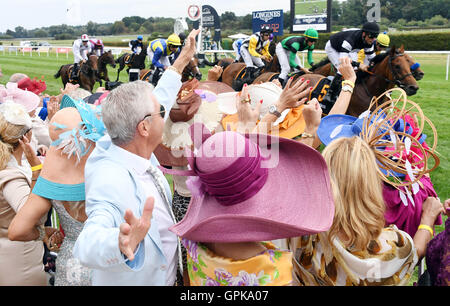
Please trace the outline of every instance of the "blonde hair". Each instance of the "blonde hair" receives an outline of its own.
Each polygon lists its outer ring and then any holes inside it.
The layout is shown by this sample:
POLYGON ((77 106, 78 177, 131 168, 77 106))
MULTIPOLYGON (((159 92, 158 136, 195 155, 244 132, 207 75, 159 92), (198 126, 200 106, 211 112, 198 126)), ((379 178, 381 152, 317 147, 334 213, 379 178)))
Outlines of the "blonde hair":
POLYGON ((11 157, 12 152, 19 146, 19 139, 29 131, 29 127, 22 125, 18 125, 12 124, 7 121, 1 113, 0 115, 0 170, 5 169, 11 157))
POLYGON ((347 246, 361 250, 366 248, 370 241, 377 238, 385 225, 384 216, 385 206, 382 191, 382 182, 377 172, 377 166, 375 156, 371 148, 359 137, 355 136, 351 138, 341 138, 334 141, 325 148, 322 154, 329 168, 331 183, 335 205, 335 214, 333 223, 328 233, 330 242, 340 234, 345 237, 345 241, 340 240, 347 246))

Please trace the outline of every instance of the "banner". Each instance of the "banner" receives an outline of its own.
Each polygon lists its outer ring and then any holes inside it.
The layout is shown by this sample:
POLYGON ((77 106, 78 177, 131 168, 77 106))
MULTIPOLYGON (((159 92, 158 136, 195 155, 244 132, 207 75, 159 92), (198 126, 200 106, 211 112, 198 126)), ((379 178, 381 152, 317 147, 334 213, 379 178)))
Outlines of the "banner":
POLYGON ((283 10, 268 10, 266 11, 258 11, 252 12, 252 27, 253 33, 259 32, 262 26, 266 25, 270 26, 273 30, 273 36, 279 36, 283 35, 283 10))
MULTIPOLYGON (((212 6, 208 5, 203 5, 202 8, 202 27, 205 28, 214 28, 215 32, 212 40, 216 41, 220 41, 221 39, 221 31, 220 18, 216 11, 212 6)), ((197 29, 199 28, 199 21, 197 20, 198 21, 194 21, 193 26, 196 30, 197 29)))
POLYGON ((69 48, 57 48, 56 52, 59 53, 68 53, 69 52, 69 48))
POLYGON ((309 28, 313 28, 319 31, 331 32, 331 0, 291 0, 291 12, 295 13, 291 14, 291 32, 303 32, 309 28))

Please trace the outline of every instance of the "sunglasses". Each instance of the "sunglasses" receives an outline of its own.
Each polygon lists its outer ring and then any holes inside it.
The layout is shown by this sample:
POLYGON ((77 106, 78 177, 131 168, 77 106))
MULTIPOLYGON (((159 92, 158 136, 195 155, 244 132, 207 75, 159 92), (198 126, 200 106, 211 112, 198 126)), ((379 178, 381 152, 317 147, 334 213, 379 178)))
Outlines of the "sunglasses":
POLYGON ((164 106, 162 105, 160 105, 160 111, 156 113, 147 114, 141 121, 145 120, 146 118, 156 114, 160 114, 163 119, 165 116, 165 111, 166 113, 164 106))
POLYGON ((379 35, 376 33, 377 34, 373 33, 367 33, 368 37, 371 38, 375 38, 379 35))

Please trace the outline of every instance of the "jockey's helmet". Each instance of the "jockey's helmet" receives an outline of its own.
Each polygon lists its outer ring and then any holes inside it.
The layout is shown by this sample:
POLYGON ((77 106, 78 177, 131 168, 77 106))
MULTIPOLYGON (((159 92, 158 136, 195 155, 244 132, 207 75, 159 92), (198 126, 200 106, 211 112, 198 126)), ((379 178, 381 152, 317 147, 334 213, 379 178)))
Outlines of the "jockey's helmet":
POLYGON ((167 42, 167 44, 170 45, 177 46, 181 46, 181 44, 180 37, 176 34, 172 34, 168 37, 167 42))
POLYGON ((103 45, 103 44, 102 40, 98 39, 95 41, 95 45, 103 45))
POLYGON ((137 38, 138 40, 142 41, 143 40, 143 36, 142 35, 138 35, 137 38))
POLYGON ((377 42, 383 47, 389 47, 390 41, 389 35, 382 33, 377 36, 377 42))
POLYGON ((264 25, 261 28, 260 33, 263 34, 267 33, 269 34, 273 32, 272 28, 270 26, 264 25))
POLYGON ((375 36, 376 37, 379 33, 380 29, 378 24, 374 22, 367 22, 363 25, 362 30, 362 31, 370 34, 374 34, 375 36))
POLYGON ((87 34, 83 34, 81 37, 81 39, 83 42, 87 42, 89 39, 88 35, 87 34))
POLYGON ((178 34, 179 37, 181 42, 183 43, 186 38, 186 35, 183 33, 178 34))
POLYGON ((317 30, 313 29, 314 28, 310 28, 305 31, 304 36, 311 40, 317 40, 319 35, 317 30))

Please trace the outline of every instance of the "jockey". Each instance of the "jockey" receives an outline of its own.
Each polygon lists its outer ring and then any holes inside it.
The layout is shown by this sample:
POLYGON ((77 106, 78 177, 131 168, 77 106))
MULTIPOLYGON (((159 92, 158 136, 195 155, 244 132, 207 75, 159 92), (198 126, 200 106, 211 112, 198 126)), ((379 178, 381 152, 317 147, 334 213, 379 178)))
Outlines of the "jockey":
POLYGON ((83 34, 80 39, 75 40, 72 47, 73 52, 74 56, 74 63, 72 71, 70 78, 71 81, 77 78, 79 66, 79 62, 83 62, 88 60, 88 56, 87 55, 91 52, 92 52, 91 46, 89 43, 89 38, 87 34, 83 34))
POLYGON ((150 42, 149 46, 147 50, 147 53, 151 60, 153 65, 158 68, 165 70, 167 68, 171 65, 168 57, 174 53, 178 53, 179 47, 181 46, 181 42, 179 36, 175 34, 171 34, 167 39, 156 39, 150 42))
POLYGON ((129 43, 129 45, 133 54, 139 54, 141 50, 142 50, 144 46, 143 45, 143 37, 142 35, 138 35, 136 40, 131 40, 129 43))
POLYGON ((273 30, 268 26, 262 26, 261 31, 255 33, 248 38, 243 41, 240 51, 240 53, 246 65, 248 73, 252 76, 256 72, 257 68, 261 68, 265 66, 263 60, 269 61, 273 58, 269 52, 269 48, 270 42, 269 37, 273 30))
MULTIPOLYGON (((380 54, 381 52, 387 50, 385 49, 389 47, 390 41, 389 37, 386 33, 382 33, 377 36, 377 38, 374 42, 374 50, 376 55, 380 54)), ((364 50, 365 49, 361 49, 358 53, 358 59, 357 61, 366 65, 369 65, 369 62, 365 55, 364 50)))
POLYGON ((314 44, 318 38, 318 32, 314 29, 310 28, 305 31, 304 36, 291 36, 286 38, 276 45, 276 52, 281 68, 281 72, 279 76, 280 83, 283 85, 285 84, 288 74, 292 68, 305 73, 312 73, 307 69, 302 67, 299 57, 297 56, 297 52, 305 50, 308 50, 308 64, 313 65, 314 63, 312 57, 312 53, 314 48, 314 44))
POLYGON ((244 39, 240 38, 242 39, 237 39, 237 40, 233 42, 232 46, 236 56, 234 62, 239 62, 241 58, 240 51, 242 44, 244 40, 244 39))
POLYGON ((363 71, 367 72, 368 66, 363 63, 362 64, 357 62, 357 52, 362 48, 369 61, 375 56, 374 45, 374 41, 379 33, 379 27, 377 23, 373 22, 366 22, 361 29, 347 30, 331 35, 325 46, 325 50, 332 65, 334 65, 336 69, 336 75, 333 80, 328 91, 323 100, 325 103, 329 103, 335 99, 340 91, 341 86, 342 76, 338 71, 339 63, 339 58, 344 56, 349 57, 352 59, 354 65, 363 71))
POLYGON ((185 35, 182 31, 182 33, 178 34, 178 36, 180 39, 181 46, 179 46, 178 51, 174 53, 173 52, 169 58, 171 64, 173 64, 181 52, 182 48, 183 48, 186 37, 186 33, 185 35))
POLYGON ((104 52, 104 45, 101 39, 94 39, 96 40, 91 40, 89 41, 91 46, 92 52, 93 52, 98 56, 100 57, 104 52))

